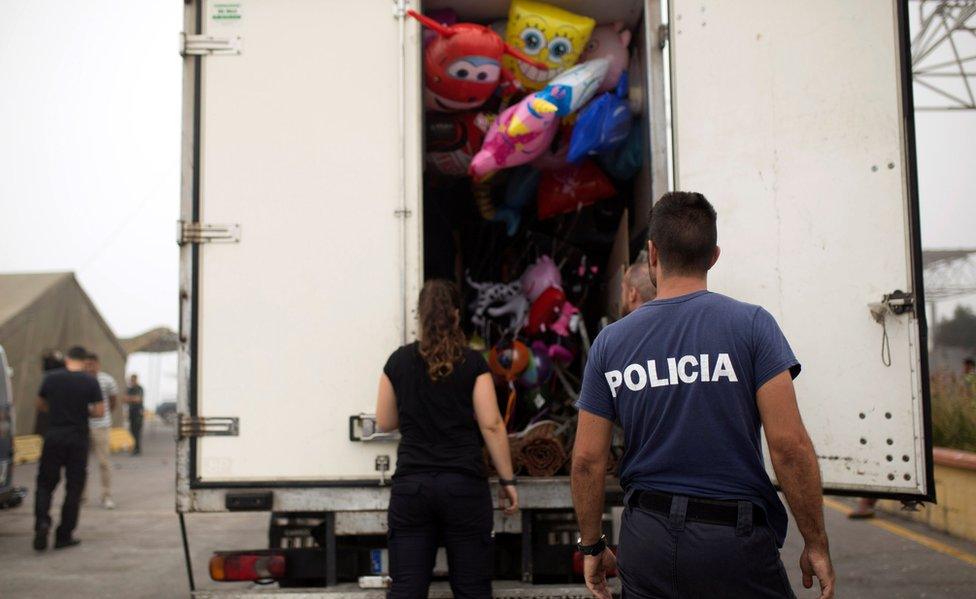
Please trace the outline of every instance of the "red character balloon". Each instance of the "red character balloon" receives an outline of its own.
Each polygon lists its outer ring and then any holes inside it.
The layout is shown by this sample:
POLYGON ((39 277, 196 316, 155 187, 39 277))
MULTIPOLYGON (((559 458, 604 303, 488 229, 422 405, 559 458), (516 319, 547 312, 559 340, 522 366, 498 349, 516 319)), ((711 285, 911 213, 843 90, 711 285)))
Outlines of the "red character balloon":
POLYGON ((439 35, 424 48, 425 106, 429 109, 447 112, 473 109, 480 106, 492 96, 502 78, 508 85, 514 85, 515 77, 501 66, 501 56, 507 54, 540 68, 545 68, 544 63, 537 62, 509 45, 489 27, 471 23, 459 23, 447 26, 409 9, 408 14, 439 35))

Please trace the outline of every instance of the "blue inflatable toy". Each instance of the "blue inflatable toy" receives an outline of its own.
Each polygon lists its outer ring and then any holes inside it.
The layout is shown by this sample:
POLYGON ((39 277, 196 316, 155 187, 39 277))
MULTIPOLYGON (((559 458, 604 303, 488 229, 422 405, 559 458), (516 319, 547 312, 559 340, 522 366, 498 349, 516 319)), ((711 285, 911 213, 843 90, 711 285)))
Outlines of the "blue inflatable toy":
POLYGON ((523 165, 513 170, 506 184, 504 203, 496 208, 493 220, 506 222, 506 234, 511 237, 515 235, 519 228, 523 209, 528 202, 535 197, 541 175, 540 171, 528 165, 523 165))
POLYGON ((643 129, 639 121, 635 121, 622 145, 612 151, 596 156, 597 162, 607 175, 618 181, 626 181, 632 179, 640 170, 642 165, 644 152, 643 129))
POLYGON ((583 108, 580 112, 572 134, 567 159, 575 164, 590 154, 603 154, 615 150, 625 142, 632 127, 633 115, 626 98, 627 84, 627 75, 625 71, 621 77, 615 92, 607 92, 599 96, 583 108))

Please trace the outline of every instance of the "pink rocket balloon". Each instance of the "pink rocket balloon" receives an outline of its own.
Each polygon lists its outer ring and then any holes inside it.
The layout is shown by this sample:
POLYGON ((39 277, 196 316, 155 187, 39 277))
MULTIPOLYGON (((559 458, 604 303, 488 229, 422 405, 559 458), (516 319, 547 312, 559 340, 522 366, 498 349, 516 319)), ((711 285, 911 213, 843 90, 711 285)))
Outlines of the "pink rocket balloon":
POLYGON ((546 106, 540 111, 531 105, 537 94, 531 94, 515 105, 505 110, 492 124, 487 133, 481 149, 472 159, 468 173, 477 180, 485 180, 498 170, 527 163, 542 154, 551 143, 558 129, 558 118, 554 111, 548 111, 546 106))

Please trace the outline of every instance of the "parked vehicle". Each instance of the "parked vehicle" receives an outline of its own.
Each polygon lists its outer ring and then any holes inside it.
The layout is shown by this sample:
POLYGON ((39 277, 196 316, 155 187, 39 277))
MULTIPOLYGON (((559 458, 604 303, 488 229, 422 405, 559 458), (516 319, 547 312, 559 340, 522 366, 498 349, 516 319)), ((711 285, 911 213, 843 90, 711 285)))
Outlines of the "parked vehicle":
MULTIPOLYGON (((187 0, 185 13, 180 352, 177 503, 179 514, 251 510, 271 512, 270 548, 236 547, 215 556, 210 573, 223 580, 277 580, 281 587, 351 584, 385 573, 385 516, 397 439, 377 432, 372 416, 377 378, 390 351, 417 336, 413 308, 433 246, 425 242, 425 204, 420 27, 405 15, 406 1, 253 0, 245 4, 187 0)), ((718 209, 722 259, 710 277, 710 288, 768 308, 780 322, 805 370, 796 383, 802 413, 818 451, 826 492, 924 501, 933 499, 926 341, 906 2, 670 0, 664 25, 661 0, 565 0, 552 2, 606 23, 621 21, 633 31, 630 98, 642 121, 643 167, 629 186, 613 252, 601 266, 600 293, 615 294, 628 247, 641 246, 651 201, 672 187, 703 192, 718 209)), ((507 596, 587 596, 573 568, 576 534, 567 475, 520 479, 521 516, 496 518, 497 576, 507 596)), ((414 9, 454 8, 460 20, 487 23, 506 17, 509 0, 431 0, 414 9)), ((620 487, 609 481, 607 527, 611 533, 620 502, 620 487)))
POLYGON ((14 447, 13 438, 15 430, 14 423, 15 413, 10 379, 12 372, 7 362, 6 353, 0 345, 0 510, 19 506, 26 495, 26 488, 13 486, 14 460, 14 447))
POLYGON ((155 412, 158 417, 167 424, 171 425, 175 423, 177 415, 177 406, 175 401, 164 401, 157 405, 155 412))

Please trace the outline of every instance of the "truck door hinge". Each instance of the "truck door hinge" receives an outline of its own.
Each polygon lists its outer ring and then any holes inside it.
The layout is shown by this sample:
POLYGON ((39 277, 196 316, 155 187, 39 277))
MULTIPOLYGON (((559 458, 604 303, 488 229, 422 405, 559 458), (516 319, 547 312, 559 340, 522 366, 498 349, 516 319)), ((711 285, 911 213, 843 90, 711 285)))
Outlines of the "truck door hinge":
POLYGON ((661 24, 658 28, 658 46, 659 50, 663 50, 667 45, 669 38, 669 24, 661 24))
POLYGON ((393 0, 393 14, 394 18, 401 19, 405 17, 407 9, 407 0, 393 0))
POLYGON ((223 224, 219 225, 180 220, 178 221, 177 242, 180 246, 193 243, 238 243, 240 239, 240 224, 223 224))
POLYGON ((238 35, 226 37, 221 37, 209 34, 189 34, 180 32, 180 55, 185 56, 224 55, 241 55, 242 37, 238 35))
POLYGON ((394 212, 395 216, 402 218, 407 218, 412 215, 412 211, 408 209, 395 209, 394 212))
POLYGON ((192 416, 180 413, 178 423, 178 438, 195 438, 207 436, 239 436, 239 417, 214 417, 192 416))

